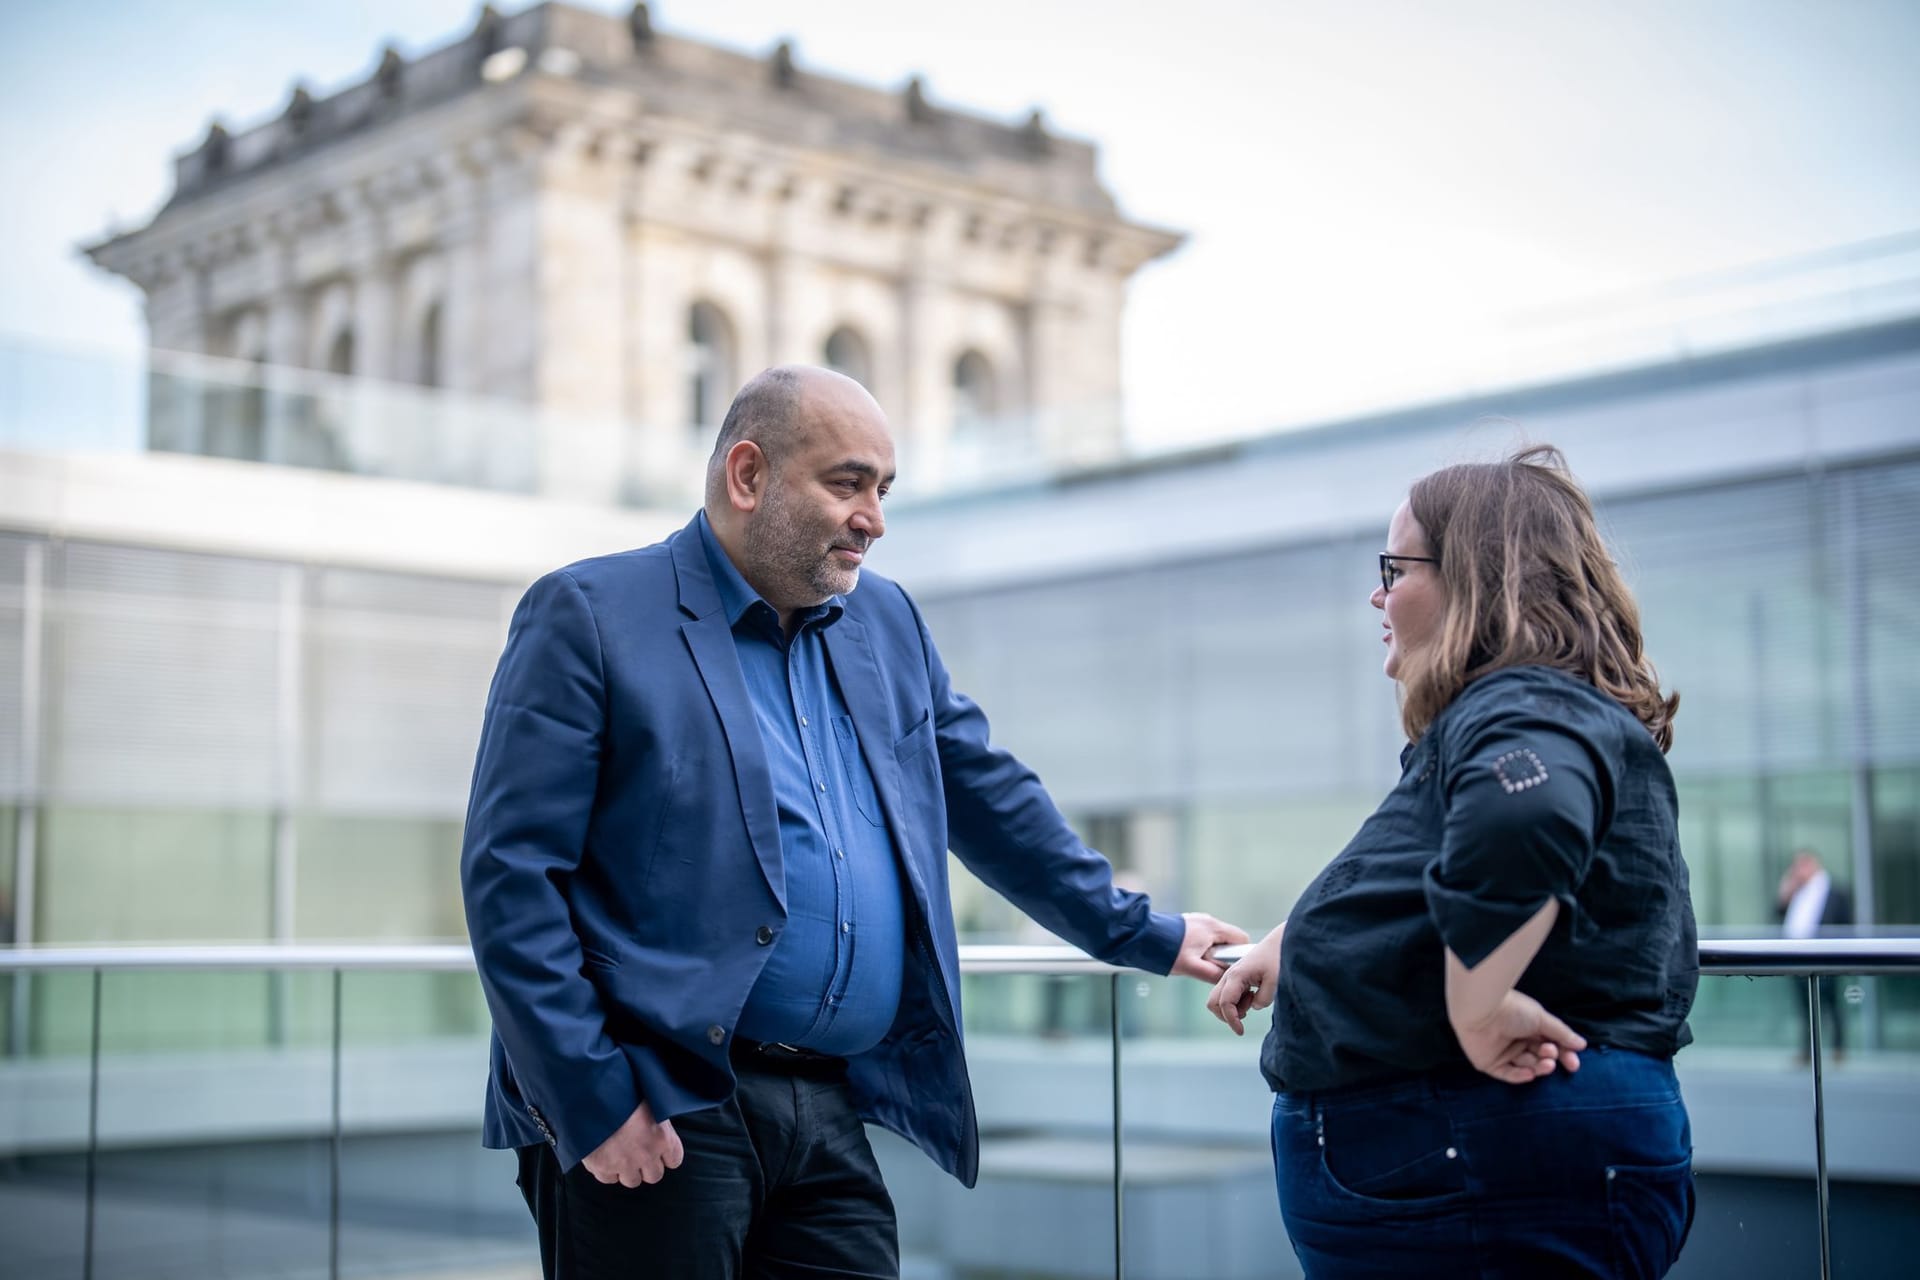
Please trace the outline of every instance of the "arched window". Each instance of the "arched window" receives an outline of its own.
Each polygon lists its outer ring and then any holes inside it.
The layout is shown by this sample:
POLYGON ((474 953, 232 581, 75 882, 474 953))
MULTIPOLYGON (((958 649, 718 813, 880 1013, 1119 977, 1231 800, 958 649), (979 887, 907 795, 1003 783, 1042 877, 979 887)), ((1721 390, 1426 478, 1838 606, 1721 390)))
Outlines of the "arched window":
POLYGON ((430 388, 439 387, 442 380, 441 357, 442 327, 442 305, 437 301, 429 305, 421 322, 419 356, 416 380, 419 385, 430 388))
POLYGON ((846 325, 835 329, 827 339, 824 349, 824 361, 827 367, 857 381, 871 390, 872 362, 869 344, 857 331, 846 325))
POLYGON ((351 375, 354 370, 354 340, 351 328, 344 328, 335 337, 329 347, 326 367, 328 372, 339 375, 351 375))
POLYGON ((223 354, 234 359, 255 363, 264 362, 266 350, 266 318, 263 308, 249 307, 230 316, 227 321, 227 341, 223 354))
POLYGON ((953 370, 954 425, 956 432, 971 429, 977 429, 999 412, 999 398, 993 368, 986 356, 976 350, 968 349, 956 359, 953 370))
POLYGON ((697 301, 690 307, 688 372, 690 380, 690 424, 701 431, 718 426, 723 418, 736 382, 734 333, 731 323, 718 307, 708 301, 697 301))

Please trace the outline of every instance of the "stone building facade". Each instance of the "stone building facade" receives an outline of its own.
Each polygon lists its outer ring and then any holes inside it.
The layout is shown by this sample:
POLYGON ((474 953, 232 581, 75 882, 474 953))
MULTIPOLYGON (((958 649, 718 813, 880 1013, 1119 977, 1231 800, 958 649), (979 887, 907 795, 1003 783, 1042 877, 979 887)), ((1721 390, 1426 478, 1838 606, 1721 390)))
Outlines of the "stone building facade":
POLYGON ((753 57, 656 31, 644 3, 620 17, 549 3, 504 17, 488 6, 464 37, 409 62, 389 48, 372 77, 323 98, 297 87, 278 118, 232 135, 216 122, 196 148, 176 158, 176 192, 149 224, 88 248, 94 261, 145 291, 152 348, 503 398, 575 426, 570 461, 541 445, 543 471, 570 471, 590 488, 607 448, 673 467, 703 452, 734 388, 751 371, 781 361, 827 362, 863 380, 890 411, 908 454, 936 473, 970 448, 1084 462, 1118 446, 1120 323, 1128 277, 1181 238, 1125 219, 1097 177, 1094 145, 1052 133, 1038 114, 1013 126, 932 104, 918 78, 892 93, 814 74, 796 65, 791 44, 753 57))

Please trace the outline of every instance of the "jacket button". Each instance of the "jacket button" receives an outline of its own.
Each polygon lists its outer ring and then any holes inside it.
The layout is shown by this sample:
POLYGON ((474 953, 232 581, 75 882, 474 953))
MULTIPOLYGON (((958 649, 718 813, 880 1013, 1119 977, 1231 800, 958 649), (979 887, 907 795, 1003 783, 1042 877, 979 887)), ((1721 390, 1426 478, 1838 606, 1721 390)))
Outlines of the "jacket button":
POLYGON ((764 946, 770 944, 774 937, 773 931, 770 927, 763 925, 757 929, 755 936, 757 943, 764 946))
POLYGON ((712 1044, 717 1046, 722 1044, 725 1040, 726 1036, 725 1030, 716 1023, 707 1029, 707 1037, 712 1044))

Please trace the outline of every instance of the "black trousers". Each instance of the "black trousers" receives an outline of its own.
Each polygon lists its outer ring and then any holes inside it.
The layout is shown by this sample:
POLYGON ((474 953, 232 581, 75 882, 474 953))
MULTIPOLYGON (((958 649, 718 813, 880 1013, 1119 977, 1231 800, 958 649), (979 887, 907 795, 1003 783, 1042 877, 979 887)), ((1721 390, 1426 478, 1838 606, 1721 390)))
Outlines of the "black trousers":
POLYGON ((832 1277, 897 1280, 899 1265, 895 1213, 843 1076, 815 1071, 803 1073, 742 1060, 736 1094, 717 1108, 673 1118, 686 1158, 658 1183, 632 1188, 600 1183, 582 1164, 563 1172, 549 1146, 519 1148, 519 1185, 537 1224, 545 1280, 796 1280, 832 1277))

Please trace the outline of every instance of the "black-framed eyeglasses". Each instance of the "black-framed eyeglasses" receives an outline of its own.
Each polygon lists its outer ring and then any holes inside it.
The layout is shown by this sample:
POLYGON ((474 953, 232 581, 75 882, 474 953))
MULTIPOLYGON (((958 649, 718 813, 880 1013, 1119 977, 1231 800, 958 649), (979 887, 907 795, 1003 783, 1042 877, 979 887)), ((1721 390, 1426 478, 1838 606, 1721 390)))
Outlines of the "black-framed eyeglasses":
POLYGON ((1399 568, 1395 562, 1412 562, 1434 564, 1440 563, 1438 558, 1396 554, 1381 552, 1379 556, 1380 574, 1383 592, 1390 592, 1395 584, 1405 571, 1399 568))

